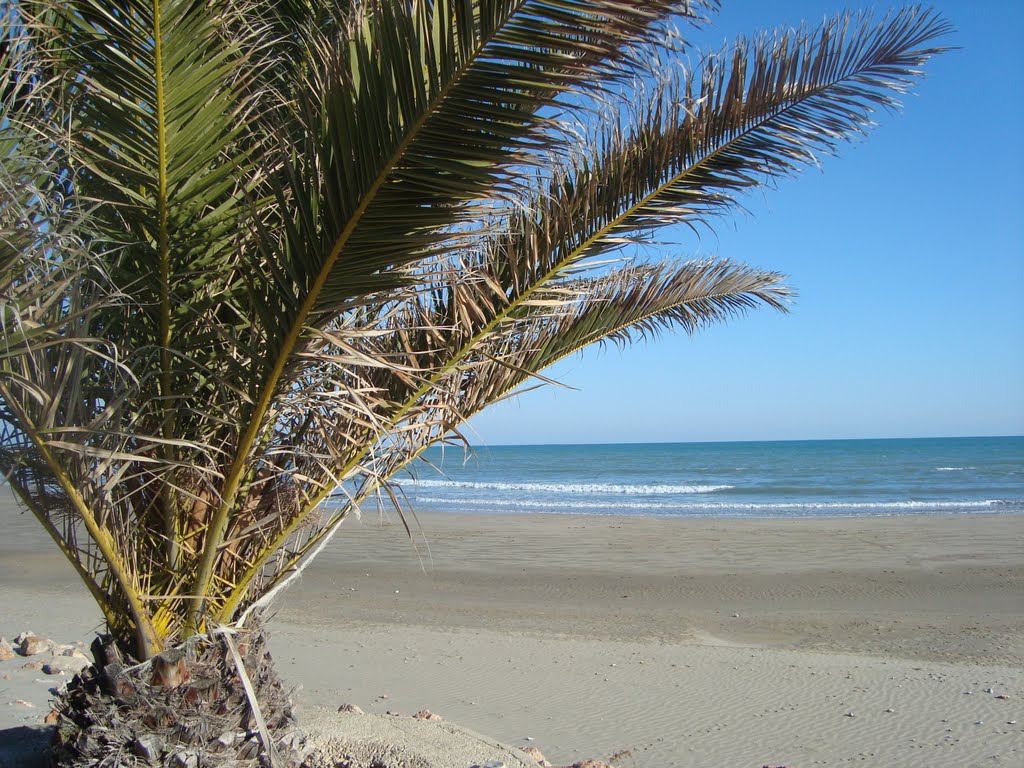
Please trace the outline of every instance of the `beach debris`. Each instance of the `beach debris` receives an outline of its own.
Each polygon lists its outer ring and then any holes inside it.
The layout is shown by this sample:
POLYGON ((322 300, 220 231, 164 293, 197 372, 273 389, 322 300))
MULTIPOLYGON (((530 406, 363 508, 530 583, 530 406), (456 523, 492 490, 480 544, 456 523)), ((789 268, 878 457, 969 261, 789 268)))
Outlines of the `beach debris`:
POLYGON ((1013 725, 1017 724, 1017 721, 1015 720, 1006 721, 1008 725, 1013 725))
POLYGON ((593 759, 587 759, 572 764, 571 768, 615 768, 614 766, 601 760, 593 759))
POLYGON ((550 768, 551 764, 537 747, 533 746, 527 746, 525 747, 520 747, 519 749, 534 760, 543 768, 550 768))
POLYGON ((853 711, 849 711, 844 714, 845 717, 853 718, 857 716, 855 714, 853 711))
POLYGON ((887 708, 885 710, 886 713, 894 713, 895 710, 891 707, 887 708))
POLYGON ((740 614, 738 613, 733 613, 732 616, 732 618, 740 618, 740 614))
POLYGON ((990 694, 994 693, 994 691, 992 687, 986 687, 983 691, 990 694))
POLYGON ((24 633, 15 639, 19 646, 18 651, 23 656, 32 656, 52 651, 56 644, 51 640, 29 633, 24 633))
POLYGON ((32 702, 21 699, 16 699, 12 704, 17 705, 23 706, 29 708, 35 708, 36 705, 32 702))
POLYGON ((1003 700, 1007 700, 1011 697, 1005 694, 997 694, 993 696, 995 697, 993 698, 1003 700))
POLYGON ((443 717, 427 709, 423 709, 412 715, 415 719, 435 721, 439 721, 443 720, 443 717))
POLYGON ((470 767, 472 768, 507 768, 504 762, 497 760, 490 760, 480 764, 479 764, 470 767))
POLYGON ((391 710, 387 710, 385 714, 391 716, 396 717, 400 717, 402 716, 400 712, 391 710))
POLYGON ((364 714, 364 712, 361 708, 353 704, 345 703, 340 705, 337 711, 340 712, 346 712, 354 714, 364 714))
POLYGON ((13 647, 6 637, 0 637, 0 661, 7 661, 12 660, 15 656, 14 649, 13 647))

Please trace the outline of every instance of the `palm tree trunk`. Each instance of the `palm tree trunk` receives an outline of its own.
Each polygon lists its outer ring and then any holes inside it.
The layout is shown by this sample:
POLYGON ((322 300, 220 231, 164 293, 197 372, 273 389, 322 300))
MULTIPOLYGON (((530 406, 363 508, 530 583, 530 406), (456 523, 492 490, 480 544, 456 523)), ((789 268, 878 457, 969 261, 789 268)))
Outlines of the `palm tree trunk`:
POLYGON ((123 656, 111 636, 98 637, 92 645, 96 664, 74 678, 56 700, 57 730, 53 747, 53 764, 62 768, 84 768, 97 765, 116 767, 143 764, 188 766, 269 765, 275 768, 292 768, 300 764, 303 739, 293 716, 291 697, 277 673, 267 646, 267 634, 260 621, 244 629, 197 635, 139 665, 123 656))

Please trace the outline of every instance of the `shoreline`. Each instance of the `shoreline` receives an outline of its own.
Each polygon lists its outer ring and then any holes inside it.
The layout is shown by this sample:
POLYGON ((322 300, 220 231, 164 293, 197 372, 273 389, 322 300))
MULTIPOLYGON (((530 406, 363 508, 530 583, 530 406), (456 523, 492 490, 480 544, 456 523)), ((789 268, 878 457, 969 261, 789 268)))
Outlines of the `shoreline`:
MULTIPOLYGON (((304 686, 296 697, 301 709, 356 704, 371 714, 427 708, 462 726, 515 746, 536 745, 556 764, 620 753, 619 768, 667 768, 689 766, 831 765, 860 759, 879 766, 1019 765, 1024 749, 1024 516, 1014 514, 793 519, 612 517, 575 515, 423 513, 415 549, 397 519, 387 522, 372 514, 344 522, 331 544, 277 604, 269 625, 275 658, 285 679, 304 686)), ((5 593, 3 635, 26 630, 61 633, 60 641, 89 640, 99 615, 75 576, 31 517, 13 518, 4 506, 6 532, 0 544, 5 593)), ((25 723, 4 700, 2 728, 25 723)), ((44 701, 46 681, 28 683, 44 701)))

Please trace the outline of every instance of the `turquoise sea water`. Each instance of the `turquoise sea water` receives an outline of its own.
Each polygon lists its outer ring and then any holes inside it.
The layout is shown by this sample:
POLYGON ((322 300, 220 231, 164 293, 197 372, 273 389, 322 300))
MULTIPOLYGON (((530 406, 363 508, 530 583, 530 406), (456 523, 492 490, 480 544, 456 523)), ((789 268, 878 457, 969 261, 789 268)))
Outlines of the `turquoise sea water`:
POLYGON ((710 517, 787 517, 916 514, 1024 513, 1024 437, 654 444, 519 446, 481 448, 468 457, 459 449, 432 450, 428 457, 434 466, 421 465, 401 485, 414 511, 514 513, 558 512, 575 514, 710 517))

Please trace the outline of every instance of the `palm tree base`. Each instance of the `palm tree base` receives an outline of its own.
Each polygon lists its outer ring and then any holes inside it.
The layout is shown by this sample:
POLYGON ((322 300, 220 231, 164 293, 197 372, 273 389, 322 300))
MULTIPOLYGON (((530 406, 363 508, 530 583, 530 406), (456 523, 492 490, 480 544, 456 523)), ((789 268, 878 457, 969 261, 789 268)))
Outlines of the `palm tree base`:
POLYGON ((242 662, 275 753, 273 764, 264 745, 256 710, 248 697, 228 639, 224 634, 196 636, 140 665, 124 657, 109 636, 98 637, 91 646, 97 663, 74 678, 56 700, 57 729, 52 750, 52 766, 63 768, 94 766, 165 766, 169 768, 200 768, 224 766, 270 766, 287 768, 301 764, 303 735, 298 731, 292 709, 291 691, 285 688, 272 663, 264 627, 258 623, 232 634, 232 640, 242 662))

